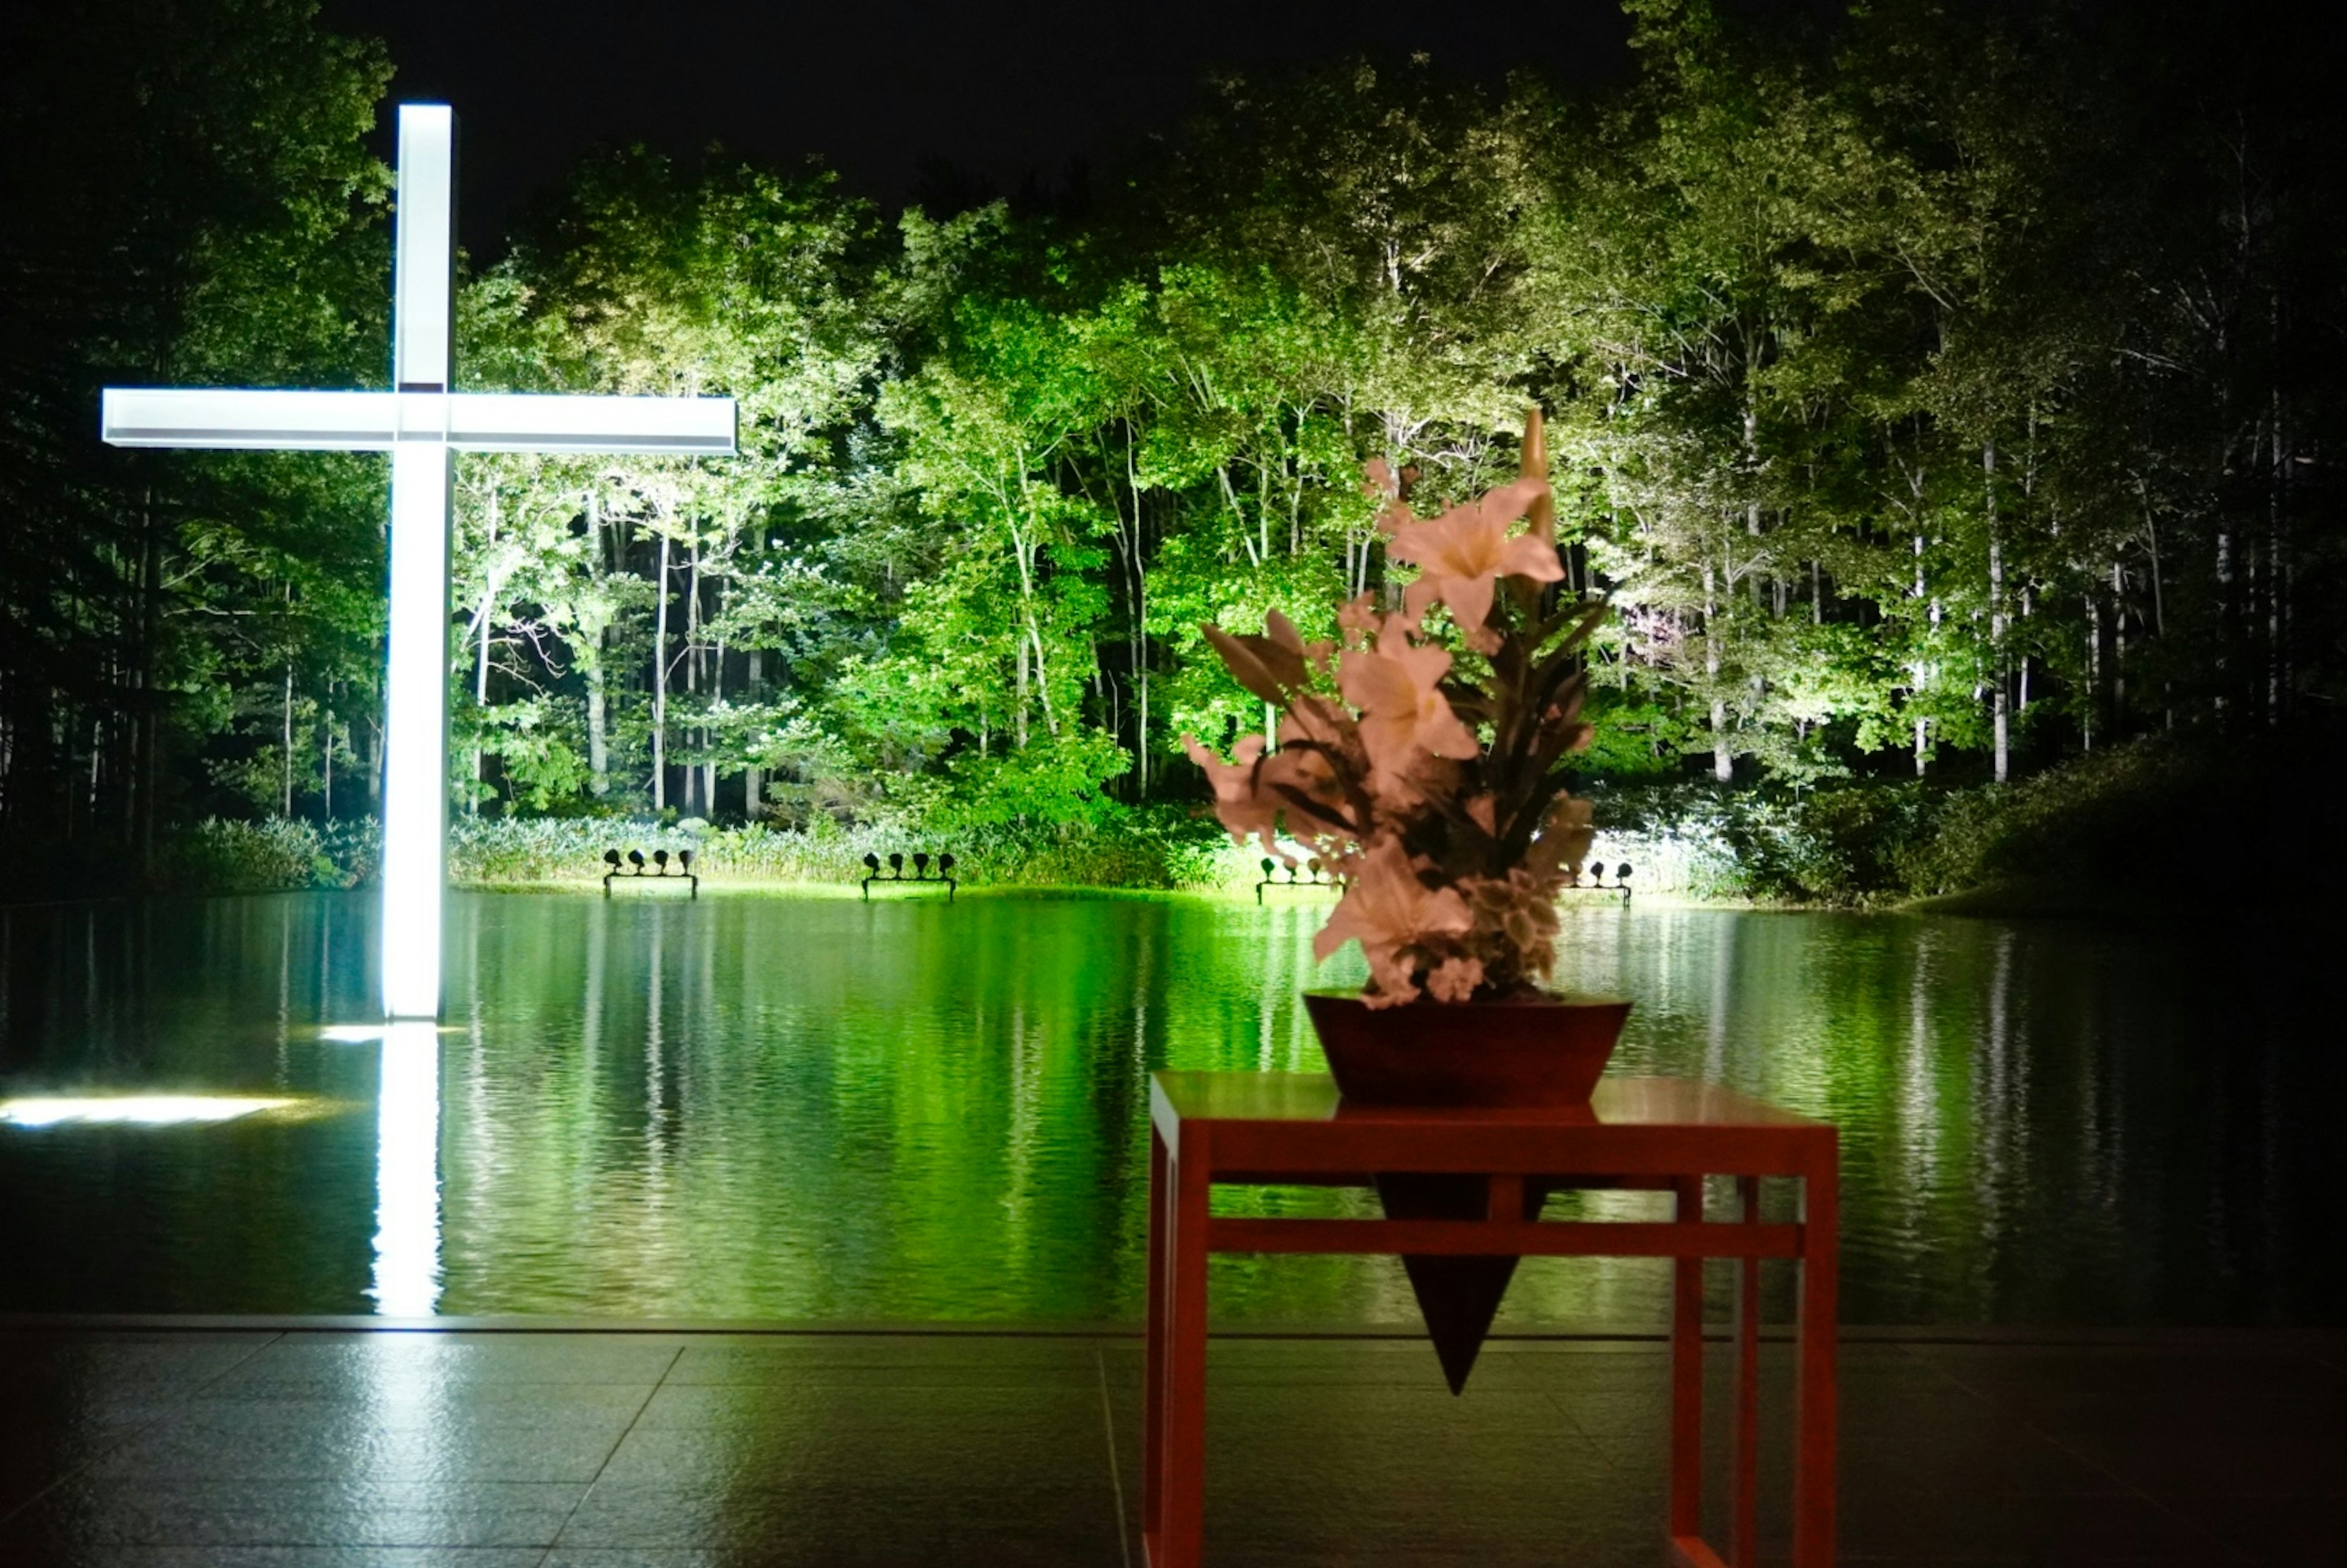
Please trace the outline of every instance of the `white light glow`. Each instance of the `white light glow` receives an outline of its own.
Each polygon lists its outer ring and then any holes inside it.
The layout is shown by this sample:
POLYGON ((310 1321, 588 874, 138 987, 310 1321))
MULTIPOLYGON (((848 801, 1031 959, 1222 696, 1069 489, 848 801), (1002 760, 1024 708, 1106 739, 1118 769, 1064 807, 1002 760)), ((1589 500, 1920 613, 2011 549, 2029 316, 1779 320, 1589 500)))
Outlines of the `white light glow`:
POLYGON ((714 456, 732 455, 736 446, 736 408, 732 399, 549 395, 459 395, 449 398, 448 441, 457 449, 487 451, 667 453, 714 456))
POLYGON ((446 105, 405 105, 401 108, 395 213, 394 381, 396 387, 425 386, 444 392, 450 386, 450 343, 453 317, 453 231, 455 121, 452 109, 446 105))
POLYGON ((108 444, 122 446, 229 449, 391 451, 405 441, 442 443, 456 450, 728 455, 735 450, 735 409, 731 400, 671 397, 207 389, 108 388, 102 395, 102 436, 108 444))
MULTIPOLYGON (((406 1027, 387 1022, 364 1024, 323 1026, 318 1030, 316 1038, 328 1042, 359 1044, 373 1043, 384 1040, 394 1028, 406 1027)), ((464 1025, 436 1025, 436 1032, 445 1034, 464 1032, 464 1025)))
POLYGON ((439 1075, 439 1030, 427 1023, 395 1023, 384 1030, 378 1094, 377 1211, 373 1281, 368 1293, 379 1315, 421 1317, 434 1314, 440 1293, 439 1075))
POLYGON ((26 1097, 0 1101, 0 1122, 33 1129, 63 1124, 108 1124, 154 1126, 221 1122, 262 1112, 283 1109, 297 1103, 294 1099, 199 1095, 123 1095, 72 1097, 26 1097))
POLYGON ((455 394, 450 389, 453 281, 453 112, 442 104, 400 108, 398 185, 395 216, 394 392, 111 388, 103 393, 103 437, 114 446, 390 451, 393 456, 390 588, 384 794, 382 987, 386 1017, 436 1019, 440 1006, 441 907, 446 859, 446 702, 451 455, 456 450, 641 453, 720 456, 735 451, 736 410, 733 399, 455 394))
POLYGON ((204 389, 108 388, 102 393, 101 423, 103 438, 114 446, 253 449, 387 450, 394 443, 399 422, 398 395, 392 393, 204 389))
POLYGON ((446 610, 450 459, 445 445, 403 445, 393 455, 385 754, 383 806, 381 976, 385 1012, 395 1020, 437 1017, 440 999, 440 941, 446 810, 446 711, 448 620, 446 610))

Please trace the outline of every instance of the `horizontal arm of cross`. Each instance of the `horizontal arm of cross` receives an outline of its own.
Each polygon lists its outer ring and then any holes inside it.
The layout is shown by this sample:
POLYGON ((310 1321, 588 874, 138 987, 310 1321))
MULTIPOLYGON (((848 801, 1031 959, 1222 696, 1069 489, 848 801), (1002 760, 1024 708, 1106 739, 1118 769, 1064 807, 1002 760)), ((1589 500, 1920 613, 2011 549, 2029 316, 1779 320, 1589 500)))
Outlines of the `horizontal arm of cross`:
POLYGON ((436 442, 462 450, 559 453, 654 453, 717 456, 735 452, 736 406, 731 398, 440 393, 109 388, 103 394, 102 436, 113 446, 257 449, 389 450, 407 442, 436 442))

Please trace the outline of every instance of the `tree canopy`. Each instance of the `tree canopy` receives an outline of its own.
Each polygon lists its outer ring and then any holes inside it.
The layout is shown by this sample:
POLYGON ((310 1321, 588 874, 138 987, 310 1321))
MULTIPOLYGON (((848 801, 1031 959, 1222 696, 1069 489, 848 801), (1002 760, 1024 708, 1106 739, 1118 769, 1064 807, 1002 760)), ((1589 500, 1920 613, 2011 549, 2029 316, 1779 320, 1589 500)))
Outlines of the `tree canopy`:
MULTIPOLYGON (((457 374, 474 387, 732 395, 742 403, 742 454, 732 461, 470 456, 459 465, 451 786, 473 811, 1009 823, 1093 820, 1200 794, 1183 734, 1222 744, 1267 721, 1206 651, 1201 623, 1251 627, 1275 608, 1322 636, 1345 596, 1399 591, 1360 474, 1385 457, 1424 513, 1514 471, 1525 408, 1545 409, 1570 597, 1607 597, 1614 613, 1591 650, 1595 773, 1783 785, 1922 774, 1999 778, 2152 730, 2274 731, 2327 722, 2344 674, 2338 450, 2347 320, 2329 35, 2175 9, 1881 0, 1801 34, 1741 27, 1706 0, 1629 0, 1638 74, 1618 91, 1567 98, 1530 77, 1486 92, 1415 57, 1209 83, 1194 123, 1078 203, 883 215, 822 170, 599 154, 461 289, 457 374)), ((389 73, 380 49, 323 34, 300 0, 210 0, 24 23, 6 67, 5 535, 0 559, 0 827, 144 854, 157 825, 215 811, 363 816, 377 769, 382 477, 369 459, 106 452, 95 441, 95 389, 105 381, 382 384, 387 173, 364 150, 389 73)))

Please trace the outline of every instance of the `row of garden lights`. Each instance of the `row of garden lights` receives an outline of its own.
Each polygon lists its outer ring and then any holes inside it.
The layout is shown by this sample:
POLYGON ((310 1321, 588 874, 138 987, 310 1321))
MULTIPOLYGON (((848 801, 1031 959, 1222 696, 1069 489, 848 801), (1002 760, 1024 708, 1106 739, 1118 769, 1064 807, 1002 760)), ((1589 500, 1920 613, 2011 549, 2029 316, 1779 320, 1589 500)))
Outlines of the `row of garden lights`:
MULTIPOLYGON (((917 878, 927 876, 931 857, 928 852, 917 852, 911 856, 917 878)), ((949 873, 957 859, 951 853, 942 853, 935 857, 939 875, 949 873)), ((902 853, 891 853, 887 857, 887 863, 892 871, 901 876, 906 857, 902 853)), ((867 852, 862 858, 862 864, 876 875, 883 862, 876 854, 867 852)))
MULTIPOLYGON (((656 872, 646 872, 646 856, 641 850, 630 850, 625 853, 625 861, 635 868, 638 874, 666 875, 671 857, 670 852, 664 848, 652 851, 651 860, 660 869, 656 872)), ((689 848, 675 852, 678 870, 689 873, 694 860, 694 852, 689 848)), ((616 870, 622 865, 622 852, 615 848, 605 851, 603 860, 616 870)))

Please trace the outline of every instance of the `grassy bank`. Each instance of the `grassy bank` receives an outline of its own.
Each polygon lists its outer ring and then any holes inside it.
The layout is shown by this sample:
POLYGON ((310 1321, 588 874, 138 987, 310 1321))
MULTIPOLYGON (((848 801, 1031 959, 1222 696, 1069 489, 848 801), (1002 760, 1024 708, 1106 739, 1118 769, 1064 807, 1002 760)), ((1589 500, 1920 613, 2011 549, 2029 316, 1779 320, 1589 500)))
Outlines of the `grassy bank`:
MULTIPOLYGON (((1093 886, 1137 889, 1213 888, 1239 881, 1248 862, 1231 849, 1218 830, 1170 808, 1100 825, 977 827, 934 834, 876 825, 796 830, 758 825, 726 828, 692 820, 668 825, 592 818, 456 818, 450 828, 450 876, 457 886, 511 887, 591 884, 603 874, 606 851, 692 850, 696 871, 713 883, 848 887, 865 875, 865 855, 952 852, 958 877, 979 886, 1093 886)), ((159 857, 158 886, 177 893, 227 893, 351 887, 372 879, 380 848, 380 832, 371 820, 322 826, 305 822, 213 819, 177 835, 159 857)))
POLYGON ((2326 756, 2272 744, 2195 745, 2152 738, 2078 758, 2014 784, 1949 786, 1931 780, 1856 782, 1799 793, 1676 785, 1597 792, 1597 816, 1616 844, 1646 843, 1684 867, 1685 890, 1697 897, 1824 907, 1903 907, 1972 913, 2109 913, 2226 900, 2294 903, 2329 895, 2347 869, 2347 821, 2326 756))
MULTIPOLYGON (((1630 862, 1642 892, 1697 900, 1850 907, 1913 907, 1971 912, 2109 912, 2226 897, 2294 901, 2326 894, 2347 868, 2342 816, 2325 766, 2278 749, 2185 747, 2148 741, 2079 758, 2012 785, 1949 786, 1934 781, 1859 781, 1800 793, 1687 784, 1592 787, 1601 829, 1594 855, 1612 866, 1630 862)), ((459 886, 503 887, 592 885, 607 849, 692 849, 698 870, 716 885, 850 888, 864 873, 863 856, 950 851, 966 886, 1244 891, 1257 876, 1255 853, 1232 846, 1211 821, 1168 805, 1097 824, 980 826, 933 834, 890 826, 736 827, 580 818, 466 818, 451 824, 451 874, 459 886)), ((156 885, 168 892, 216 893, 354 886, 372 878, 380 842, 374 824, 212 820, 175 835, 159 853, 156 885)))

